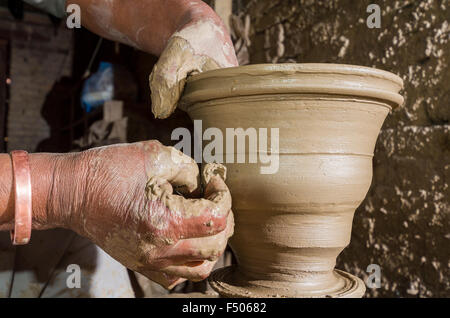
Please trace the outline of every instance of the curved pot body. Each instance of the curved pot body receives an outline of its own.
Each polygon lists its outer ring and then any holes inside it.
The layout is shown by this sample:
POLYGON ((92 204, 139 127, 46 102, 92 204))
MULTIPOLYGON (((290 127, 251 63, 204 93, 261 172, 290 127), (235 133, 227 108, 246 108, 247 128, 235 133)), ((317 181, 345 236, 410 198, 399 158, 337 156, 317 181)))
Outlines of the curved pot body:
POLYGON ((237 149, 237 138, 233 150, 223 147, 223 159, 227 169, 227 182, 232 194, 235 219, 235 233, 229 242, 238 260, 238 266, 217 270, 211 277, 212 286, 223 296, 265 297, 361 297, 365 289, 363 282, 354 276, 334 269, 337 255, 350 243, 353 214, 366 195, 372 180, 372 157, 377 137, 384 120, 393 106, 401 105, 404 99, 397 93, 402 87, 402 79, 390 73, 370 68, 346 65, 320 64, 266 64, 210 71, 192 77, 186 85, 183 106, 193 120, 202 120, 203 129, 214 127, 223 132, 224 143, 230 142, 226 128, 243 128, 253 137, 249 130, 255 130, 258 143, 256 148, 248 141, 245 148, 237 149), (245 163, 230 163, 231 156, 236 162, 238 154, 245 155, 245 163), (263 139, 265 131, 268 139, 263 139), (268 162, 268 154, 272 161, 268 162))

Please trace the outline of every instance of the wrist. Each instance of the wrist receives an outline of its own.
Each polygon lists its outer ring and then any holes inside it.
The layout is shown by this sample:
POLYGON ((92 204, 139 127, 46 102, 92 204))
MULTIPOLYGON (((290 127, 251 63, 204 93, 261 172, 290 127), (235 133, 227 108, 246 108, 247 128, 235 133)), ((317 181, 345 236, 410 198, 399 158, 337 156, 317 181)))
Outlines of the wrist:
MULTIPOLYGON (((52 176, 55 165, 55 160, 54 155, 48 154, 28 154, 31 178, 32 216, 32 229, 40 229, 53 227, 49 220, 50 211, 47 204, 52 185, 52 176)), ((15 205, 14 178, 11 157, 5 154, 1 156, 0 161, 1 171, 0 204, 0 230, 13 230, 15 221, 14 210, 15 205)))
POLYGON ((57 227, 59 222, 55 216, 58 215, 55 210, 51 200, 52 191, 58 186, 55 184, 56 176, 56 168, 63 155, 53 154, 40 153, 36 154, 30 154, 29 159, 31 174, 32 209, 32 228, 37 230, 57 227))
POLYGON ((82 207, 81 204, 83 202, 82 195, 84 192, 84 183, 81 178, 83 165, 82 163, 83 153, 70 153, 68 154, 52 154, 50 159, 51 163, 47 169, 48 173, 48 181, 49 185, 48 190, 45 195, 45 206, 43 222, 45 228, 53 228, 57 227, 61 228, 74 229, 77 218, 76 216, 82 207))
MULTIPOLYGON (((76 216, 82 207, 84 189, 83 174, 83 158, 82 153, 60 154, 39 154, 29 154, 29 161, 31 176, 32 214, 32 229, 39 230, 59 227, 68 228, 72 228, 77 219, 76 216)), ((0 232, 14 229, 14 203, 15 199, 13 190, 14 180, 10 154, 0 154, 0 232)))

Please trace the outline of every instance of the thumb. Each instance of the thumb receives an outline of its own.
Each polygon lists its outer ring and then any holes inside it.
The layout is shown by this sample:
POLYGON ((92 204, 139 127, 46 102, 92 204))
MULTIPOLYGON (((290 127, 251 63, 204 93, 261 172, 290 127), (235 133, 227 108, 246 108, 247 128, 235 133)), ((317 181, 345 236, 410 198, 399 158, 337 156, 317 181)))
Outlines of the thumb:
POLYGON ((149 78, 151 92, 152 110, 155 117, 163 119, 169 117, 174 111, 183 91, 186 79, 190 74, 204 71, 219 68, 217 63, 207 56, 203 55, 196 55, 188 41, 178 36, 172 36, 152 71, 149 78))

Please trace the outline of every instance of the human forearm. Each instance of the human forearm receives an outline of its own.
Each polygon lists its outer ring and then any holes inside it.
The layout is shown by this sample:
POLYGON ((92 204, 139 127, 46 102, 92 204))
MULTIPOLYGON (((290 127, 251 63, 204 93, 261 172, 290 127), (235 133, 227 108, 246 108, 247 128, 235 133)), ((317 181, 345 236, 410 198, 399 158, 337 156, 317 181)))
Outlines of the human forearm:
POLYGON ((87 28, 103 37, 124 43, 160 57, 158 63, 154 66, 150 79, 150 83, 152 103, 152 110, 156 118, 165 118, 171 115, 175 109, 180 98, 186 78, 191 74, 219 68, 238 66, 233 44, 228 31, 219 17, 210 7, 200 0, 135 0, 131 1, 113 0, 106 1, 100 0, 67 0, 67 5, 78 4, 81 9, 81 23, 87 28))
POLYGON ((14 195, 12 189, 13 179, 12 170, 12 166, 10 156, 6 154, 0 154, 0 230, 6 230, 12 228, 10 223, 14 217, 13 206, 14 195))
POLYGON ((159 56, 165 47, 171 35, 186 25, 202 19, 209 19, 217 25, 222 25, 221 20, 208 5, 199 0, 133 0, 131 5, 130 1, 113 0, 109 1, 97 0, 67 0, 67 5, 74 3, 79 5, 81 9, 81 24, 93 32, 103 37, 130 45, 152 54, 159 56))
MULTIPOLYGON (((29 159, 31 174, 32 196, 32 225, 33 229, 42 229, 56 227, 63 223, 65 211, 59 208, 58 200, 53 200, 52 192, 56 183, 69 183, 65 180, 69 177, 67 171, 62 175, 55 171, 62 170, 61 166, 69 166, 71 161, 70 157, 74 155, 66 155, 41 153, 39 154, 29 154, 29 159)), ((11 160, 10 156, 6 154, 0 154, 0 230, 11 230, 14 225, 14 201, 13 176, 11 160)))

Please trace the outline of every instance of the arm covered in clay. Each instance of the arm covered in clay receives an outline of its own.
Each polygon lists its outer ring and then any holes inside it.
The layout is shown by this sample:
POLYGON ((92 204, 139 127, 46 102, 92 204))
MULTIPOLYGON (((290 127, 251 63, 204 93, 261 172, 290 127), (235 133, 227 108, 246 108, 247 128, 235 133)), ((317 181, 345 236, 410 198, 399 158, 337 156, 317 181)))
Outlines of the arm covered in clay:
POLYGON ((87 28, 103 37, 133 46, 144 51, 161 57, 150 75, 150 84, 152 95, 152 111, 157 118, 167 118, 175 109, 183 89, 186 77, 193 72, 200 72, 211 69, 234 66, 238 65, 233 46, 229 34, 221 20, 210 7, 200 0, 135 0, 131 1, 115 0, 67 0, 67 5, 74 3, 81 6, 81 23, 87 28))
MULTIPOLYGON (((233 234, 233 220, 230 194, 217 167, 207 165, 204 186, 204 199, 187 199, 173 192, 188 194, 199 193, 200 181, 198 166, 193 160, 171 147, 166 147, 155 140, 137 143, 116 145, 91 149, 80 153, 64 154, 29 154, 32 190, 33 229, 64 228, 70 229, 90 239, 128 268, 139 272, 169 289, 186 279, 197 281, 206 278, 226 246, 228 238, 233 234)), ((0 230, 11 230, 14 225, 14 202, 12 165, 9 155, 0 154, 0 230)))

